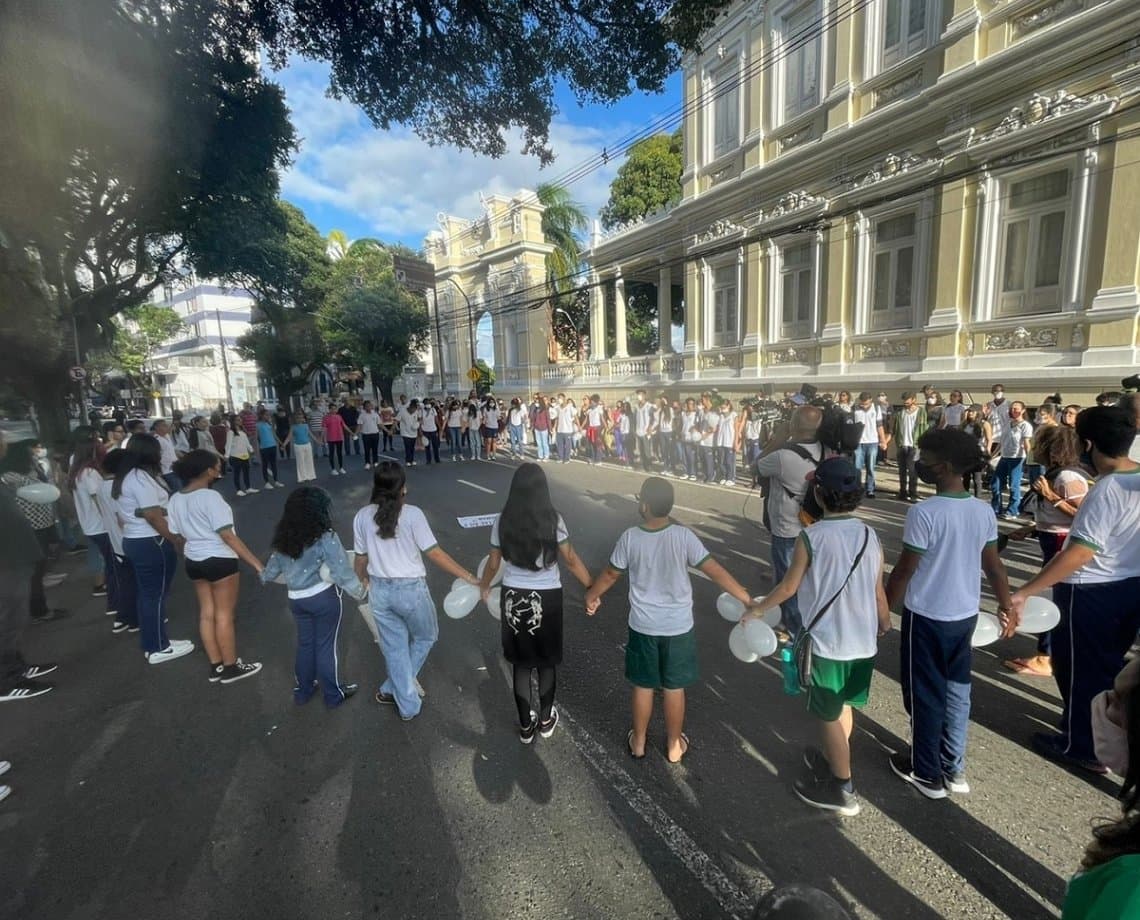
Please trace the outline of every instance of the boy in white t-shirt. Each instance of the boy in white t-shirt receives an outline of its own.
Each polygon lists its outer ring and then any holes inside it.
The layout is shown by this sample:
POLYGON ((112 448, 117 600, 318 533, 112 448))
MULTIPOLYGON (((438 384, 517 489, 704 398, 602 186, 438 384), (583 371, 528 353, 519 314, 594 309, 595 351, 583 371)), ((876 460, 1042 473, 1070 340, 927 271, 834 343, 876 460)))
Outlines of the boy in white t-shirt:
POLYGON ((625 673, 632 686, 632 727, 626 739, 631 757, 644 758, 655 690, 663 690, 667 739, 666 756, 670 763, 680 763, 690 744, 683 731, 686 687, 698 680, 698 670, 694 632, 692 587, 688 567, 697 568, 721 588, 748 606, 752 596, 710 555, 694 532, 670 520, 674 499, 673 486, 664 478, 652 477, 644 481, 639 496, 639 511, 643 524, 626 530, 617 542, 608 565, 585 594, 587 614, 595 615, 602 597, 626 571, 630 579, 630 611, 625 673))
POLYGON ((965 757, 970 706, 971 644, 980 605, 980 582, 976 575, 979 563, 997 597, 1004 636, 1012 635, 1015 624, 1010 615, 1011 602, 1006 572, 998 554, 996 520, 986 504, 963 491, 963 476, 975 472, 985 461, 974 436, 958 429, 929 430, 919 441, 920 459, 914 463, 919 480, 936 485, 937 495, 908 510, 903 533, 903 550, 885 589, 892 609, 902 603, 901 682, 905 707, 911 719, 912 752, 891 755, 891 770, 930 799, 946 798, 947 791, 964 794, 970 790, 965 777, 965 757))
POLYGON ((781 582, 759 603, 743 615, 742 624, 780 606, 796 594, 813 649, 811 686, 807 694, 807 710, 819 720, 822 750, 807 747, 804 758, 808 773, 793 785, 798 798, 811 806, 853 817, 861 810, 852 785, 850 737, 853 726, 853 707, 860 708, 868 702, 878 640, 892 628, 882 577, 884 553, 873 529, 852 516, 863 496, 860 473, 846 457, 833 457, 823 461, 814 472, 812 488, 826 516, 798 535, 791 565, 781 582))

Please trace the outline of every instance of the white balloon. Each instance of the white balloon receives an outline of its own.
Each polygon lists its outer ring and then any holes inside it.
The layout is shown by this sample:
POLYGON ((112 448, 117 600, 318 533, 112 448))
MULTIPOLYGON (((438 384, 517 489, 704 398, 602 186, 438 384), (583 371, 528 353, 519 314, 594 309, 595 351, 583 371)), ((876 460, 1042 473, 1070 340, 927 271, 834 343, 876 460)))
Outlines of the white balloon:
POLYGON ((774 654, 778 646, 777 638, 771 627, 762 620, 751 619, 743 628, 745 640, 748 647, 760 657, 766 657, 774 654))
MULTIPOLYGON (((489 563, 489 555, 483 557, 479 564, 477 571, 478 578, 482 578, 484 572, 486 567, 489 563)), ((503 567, 501 563, 491 583, 492 587, 499 584, 502 580, 503 576, 503 567)))
POLYGON ((759 655, 750 648, 745 637, 744 629, 738 624, 729 632, 729 647, 732 654, 739 660, 745 663, 752 663, 758 661, 759 655))
POLYGON ((379 644, 378 628, 372 614, 368 603, 363 603, 358 606, 359 611, 367 626, 375 642, 379 644))
POLYGON ((32 483, 19 488, 16 493, 18 498, 33 504, 50 504, 60 499, 60 491, 55 485, 48 483, 32 483))
POLYGON ((450 618, 457 619, 465 617, 471 613, 479 599, 479 590, 475 585, 465 584, 463 586, 450 592, 445 598, 443 603, 444 611, 450 618))
POLYGON ((985 646, 997 641, 1000 636, 1001 628, 998 618, 991 613, 981 612, 978 616, 977 623, 971 641, 973 647, 985 646))
POLYGON ((333 580, 330 569, 326 562, 319 567, 319 576, 322 581, 328 583, 332 583, 333 580))
POLYGON ((502 589, 499 585, 490 589, 487 605, 489 611, 496 620, 501 620, 501 597, 502 589))
MULTIPOLYGON (((762 618, 763 622, 773 629, 779 625, 782 619, 782 612, 779 605, 763 613, 762 618)), ((766 596, 755 596, 753 599, 754 603, 759 603, 763 601, 766 596)))
POLYGON ((1060 610, 1050 599, 1040 596, 1032 596, 1027 601, 1023 610, 1021 620, 1016 630, 1019 634, 1028 635, 1035 635, 1046 632, 1056 627, 1060 621, 1060 610))
POLYGON ((469 583, 465 579, 461 578, 456 578, 453 582, 451 588, 452 591, 456 590, 464 585, 469 583))
POLYGON ((745 607, 741 602, 726 592, 719 594, 716 603, 717 610, 724 619, 730 622, 738 622, 745 612, 745 607))

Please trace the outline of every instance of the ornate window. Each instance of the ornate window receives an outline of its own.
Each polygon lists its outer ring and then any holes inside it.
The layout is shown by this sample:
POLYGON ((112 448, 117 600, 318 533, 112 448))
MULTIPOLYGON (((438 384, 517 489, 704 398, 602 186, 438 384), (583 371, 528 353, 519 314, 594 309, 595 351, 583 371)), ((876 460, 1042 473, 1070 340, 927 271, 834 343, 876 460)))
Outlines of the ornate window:
POLYGON ((737 263, 718 266, 713 270, 712 289, 711 342, 716 347, 735 345, 739 340, 739 272, 737 263))
POLYGON ((865 333, 914 328, 925 319, 929 240, 933 203, 930 192, 919 198, 861 215, 857 222, 858 237, 857 280, 858 332, 865 333))
POLYGON ((772 328, 777 331, 779 340, 799 340, 812 337, 815 331, 819 295, 818 248, 814 241, 801 236, 774 243, 770 248, 773 284, 770 289, 773 311, 772 328))
POLYGON ((1062 277, 1066 262, 1066 242, 1072 202, 1070 169, 1064 168, 1008 181, 1000 197, 1003 210, 1000 222, 999 242, 997 309, 1000 316, 1059 311, 1061 307, 1062 277))
POLYGON ((865 46, 866 76, 871 77, 923 51, 933 43, 941 28, 940 17, 942 0, 878 0, 869 7, 865 46))
POLYGON ((713 157, 716 158, 736 150, 740 145, 740 72, 738 64, 735 60, 714 74, 711 92, 714 96, 712 110, 713 157))
POLYGON ((778 116, 779 123, 785 123, 819 105, 820 99, 823 20, 819 1, 811 1, 787 6, 777 13, 777 60, 782 60, 778 116))

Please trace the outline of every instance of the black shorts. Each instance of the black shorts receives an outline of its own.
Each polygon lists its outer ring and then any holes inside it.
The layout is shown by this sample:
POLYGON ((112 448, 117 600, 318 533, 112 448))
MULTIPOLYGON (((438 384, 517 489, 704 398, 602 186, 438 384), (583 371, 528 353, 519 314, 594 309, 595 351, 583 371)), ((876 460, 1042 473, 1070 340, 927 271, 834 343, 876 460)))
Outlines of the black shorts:
POLYGON ((185 559, 185 569, 188 576, 192 581, 204 580, 210 582, 215 582, 237 574, 240 569, 237 558, 221 557, 210 557, 204 560, 198 561, 185 559))

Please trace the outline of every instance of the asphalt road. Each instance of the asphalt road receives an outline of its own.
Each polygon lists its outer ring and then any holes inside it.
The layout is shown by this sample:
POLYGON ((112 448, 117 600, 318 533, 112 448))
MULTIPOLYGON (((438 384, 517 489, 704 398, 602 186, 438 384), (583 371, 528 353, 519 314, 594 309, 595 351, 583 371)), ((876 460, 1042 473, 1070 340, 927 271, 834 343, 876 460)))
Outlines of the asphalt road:
MULTIPOLYGON (((856 722, 853 768, 863 814, 844 820, 805 807, 789 791, 814 728, 798 700, 787 698, 772 660, 746 666, 731 657, 711 582, 694 579, 702 679, 690 690, 687 729, 694 746, 680 767, 664 762, 660 713, 651 728, 652 755, 640 762, 625 756, 629 696, 622 674, 626 621, 624 581, 609 594, 595 619, 584 616, 581 589, 571 578, 567 590, 566 661, 559 675, 560 726, 552 739, 520 746, 496 622, 481 605, 463 621, 441 617, 441 637, 421 677, 428 694, 422 715, 408 724, 370 698, 384 671, 377 648, 354 608, 341 631, 341 668, 363 691, 337 711, 291 703, 293 636, 284 591, 243 574, 238 630, 240 654, 266 664, 262 674, 231 686, 209 685, 202 652, 157 668, 145 664, 133 635, 114 636, 74 557, 59 566, 73 575, 49 597, 72 611, 67 620, 31 627, 25 647, 30 659, 60 662, 55 693, 0 709, 0 758, 12 760, 12 796, 0 806, 0 916, 7 918, 246 918, 710 918, 747 915, 758 896, 775 885, 804 881, 829 891, 859 917, 1055 917, 1094 820, 1114 814, 1114 782, 1077 777, 1031 753, 1027 739, 1060 715, 1053 681, 1016 677, 1000 668, 1000 657, 1031 653, 1031 639, 1017 638, 979 651, 975 658, 968 796, 930 803, 889 773, 886 754, 906 746, 907 724, 898 687, 898 632, 883 639, 871 702, 856 722)), ((409 500, 424 508, 443 547, 472 568, 486 551, 489 528, 461 529, 456 516, 497 512, 505 499, 513 464, 499 460, 410 469, 409 500)), ((544 466, 579 555, 596 574, 621 530, 636 522, 637 473, 578 464, 544 466)), ((698 531, 716 557, 757 594, 771 586, 766 533, 757 526, 760 504, 743 490, 677 482, 676 519, 698 531)), ((234 499, 239 532, 256 551, 265 552, 285 490, 234 499)), ((369 479, 353 456, 349 476, 321 479, 334 497, 338 529, 347 546, 352 513, 368 499, 369 479)), ((897 554, 905 505, 881 497, 864 508, 892 560, 897 554)), ((197 639, 193 590, 180 573, 170 607, 170 635, 197 639)), ((1033 544, 1022 544, 1007 556, 1015 585, 1034 571, 1033 544)), ((428 580, 439 603, 452 578, 435 569, 428 580)))

